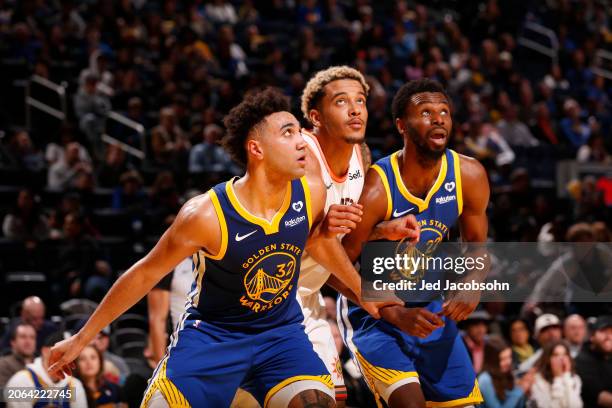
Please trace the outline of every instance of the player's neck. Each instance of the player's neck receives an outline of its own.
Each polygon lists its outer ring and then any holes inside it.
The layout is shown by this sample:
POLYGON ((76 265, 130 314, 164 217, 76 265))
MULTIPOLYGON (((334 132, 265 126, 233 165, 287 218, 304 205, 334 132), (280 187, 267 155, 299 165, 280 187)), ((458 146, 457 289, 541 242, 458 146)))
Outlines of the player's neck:
POLYGON ((432 159, 426 159, 420 156, 414 148, 408 148, 404 147, 400 153, 398 160, 399 167, 403 182, 410 192, 417 197, 426 195, 437 179, 439 174, 442 162, 442 158, 432 159))
POLYGON ((348 172, 351 157, 353 152, 354 144, 346 142, 342 138, 332 137, 322 130, 318 128, 313 129, 313 134, 316 138, 321 148, 323 154, 330 168, 333 172, 335 176, 342 177, 348 172))
POLYGON ((253 171, 249 170, 245 175, 234 183, 233 187, 238 200, 243 207, 252 214, 263 219, 271 220, 281 207, 284 201, 288 185, 288 180, 274 175, 264 174, 264 169, 253 171))

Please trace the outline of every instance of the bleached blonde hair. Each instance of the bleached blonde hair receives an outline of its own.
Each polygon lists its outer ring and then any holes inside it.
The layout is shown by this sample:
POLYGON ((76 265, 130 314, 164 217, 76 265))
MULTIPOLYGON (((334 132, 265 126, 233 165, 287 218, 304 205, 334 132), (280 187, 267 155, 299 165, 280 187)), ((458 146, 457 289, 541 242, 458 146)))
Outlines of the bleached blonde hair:
POLYGON ((305 118, 310 122, 309 112, 314 106, 318 100, 323 94, 323 88, 331 82, 344 79, 350 79, 358 81, 363 88, 366 95, 367 96, 369 92, 369 87, 363 75, 357 70, 348 66, 334 66, 318 72, 307 82, 301 97, 301 110, 305 118))

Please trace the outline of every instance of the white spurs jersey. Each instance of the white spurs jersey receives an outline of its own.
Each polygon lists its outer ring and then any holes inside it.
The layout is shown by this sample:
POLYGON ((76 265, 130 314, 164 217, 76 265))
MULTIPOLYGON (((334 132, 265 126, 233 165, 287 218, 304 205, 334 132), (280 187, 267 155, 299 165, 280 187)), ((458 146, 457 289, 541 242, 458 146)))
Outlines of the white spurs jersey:
MULTIPOLYGON (((319 162, 323 181, 327 189, 327 194, 325 208, 326 214, 331 204, 342 204, 347 205, 353 202, 358 202, 364 184, 365 172, 361 152, 361 145, 355 144, 352 156, 351 156, 348 170, 345 176, 341 177, 334 175, 324 156, 321 148, 316 137, 307 131, 302 130, 302 135, 319 162)), ((301 269, 299 279, 298 295, 304 297, 318 292, 328 279, 330 275, 328 271, 312 259, 306 252, 301 261, 301 269)))

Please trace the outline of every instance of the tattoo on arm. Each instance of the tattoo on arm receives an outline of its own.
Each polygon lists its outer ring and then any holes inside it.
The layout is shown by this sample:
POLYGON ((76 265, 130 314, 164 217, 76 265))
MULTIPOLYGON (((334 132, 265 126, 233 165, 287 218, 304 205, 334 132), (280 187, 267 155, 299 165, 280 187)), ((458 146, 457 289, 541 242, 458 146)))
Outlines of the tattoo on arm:
POLYGON ((370 150, 365 142, 360 145, 364 171, 368 172, 366 171, 370 168, 372 157, 371 159, 371 154, 370 150))

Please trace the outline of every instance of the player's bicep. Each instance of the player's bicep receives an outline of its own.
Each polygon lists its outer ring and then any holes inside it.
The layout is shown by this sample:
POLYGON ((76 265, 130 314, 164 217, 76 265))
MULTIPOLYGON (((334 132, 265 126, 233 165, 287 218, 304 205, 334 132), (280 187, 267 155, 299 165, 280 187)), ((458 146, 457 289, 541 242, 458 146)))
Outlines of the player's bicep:
POLYGON ((470 186, 470 189, 463 188, 463 210, 459 222, 461 231, 462 239, 467 242, 482 242, 486 241, 488 229, 488 222, 486 212, 489 201, 490 191, 487 174, 484 168, 479 162, 474 159, 461 156, 461 174, 463 186, 470 186))
POLYGON ((358 202, 363 205, 363 213, 361 222, 357 224, 356 228, 343 238, 342 243, 351 261, 355 261, 360 255, 362 244, 367 241, 370 234, 375 225, 384 220, 387 210, 387 196, 379 174, 371 168, 366 175, 363 191, 358 202))
POLYGON ((184 259, 201 249, 212 255, 218 254, 222 247, 223 235, 220 221, 219 221, 211 198, 207 194, 195 198, 189 201, 182 207, 173 223, 163 235, 155 246, 143 260, 155 270, 164 270, 166 274, 184 259))

